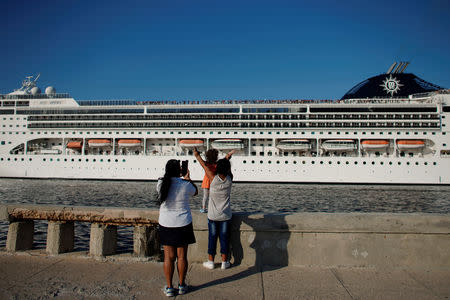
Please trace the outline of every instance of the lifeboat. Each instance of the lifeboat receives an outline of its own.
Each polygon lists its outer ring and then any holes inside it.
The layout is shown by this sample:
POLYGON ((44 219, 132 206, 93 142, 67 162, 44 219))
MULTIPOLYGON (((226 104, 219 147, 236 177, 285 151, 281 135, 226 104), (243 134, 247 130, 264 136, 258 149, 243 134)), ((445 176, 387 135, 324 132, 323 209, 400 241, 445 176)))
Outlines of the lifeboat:
POLYGON ((197 147, 201 147, 204 146, 204 141, 199 139, 183 139, 179 141, 179 145, 182 147, 191 148, 197 147))
POLYGON ((213 141, 211 144, 212 147, 219 150, 236 150, 243 149, 244 147, 244 143, 239 139, 220 139, 213 141))
POLYGON ((82 141, 71 141, 67 143, 66 148, 73 149, 81 149, 82 147, 82 141))
POLYGON ((350 139, 336 139, 334 140, 327 140, 322 143, 322 148, 327 151, 351 151, 357 149, 355 141, 350 139))
POLYGON ((425 146, 425 142, 422 140, 399 140, 398 139, 397 144, 398 149, 403 150, 421 149, 422 148, 425 146))
POLYGON ((287 139, 285 140, 280 140, 276 147, 281 150, 307 150, 311 149, 311 143, 309 140, 305 139, 287 139))
POLYGON ((137 147, 142 146, 142 144, 141 140, 135 139, 120 139, 122 140, 118 140, 118 146, 121 147, 137 147))
POLYGON ((389 141, 385 140, 365 140, 361 142, 361 145, 362 149, 367 150, 375 150, 384 149, 388 147, 389 145, 389 141))
POLYGON ((102 147, 111 146, 111 141, 107 139, 92 139, 88 141, 89 148, 90 147, 102 147))

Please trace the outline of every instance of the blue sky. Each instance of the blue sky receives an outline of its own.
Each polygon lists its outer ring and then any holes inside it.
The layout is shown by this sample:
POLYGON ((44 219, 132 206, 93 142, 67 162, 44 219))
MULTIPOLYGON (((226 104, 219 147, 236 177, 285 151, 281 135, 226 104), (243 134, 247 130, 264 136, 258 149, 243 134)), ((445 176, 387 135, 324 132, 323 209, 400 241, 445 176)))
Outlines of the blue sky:
POLYGON ((25 76, 40 73, 39 85, 43 91, 47 85, 53 85, 58 92, 67 92, 77 99, 130 99, 141 100, 164 99, 178 100, 195 99, 337 99, 343 96, 352 86, 369 77, 385 72, 394 61, 411 61, 407 70, 432 83, 450 88, 450 17, 450 1, 263 1, 166 0, 156 1, 101 1, 67 0, 41 1, 7 0, 0 4, 2 15, 0 58, 0 93, 7 93, 18 87, 25 76))

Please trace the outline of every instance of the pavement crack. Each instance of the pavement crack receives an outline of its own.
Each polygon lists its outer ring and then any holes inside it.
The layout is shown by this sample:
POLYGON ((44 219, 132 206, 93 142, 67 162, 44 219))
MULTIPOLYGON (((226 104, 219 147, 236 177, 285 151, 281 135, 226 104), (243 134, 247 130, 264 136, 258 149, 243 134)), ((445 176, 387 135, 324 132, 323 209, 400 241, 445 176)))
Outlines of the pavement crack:
POLYGON ((264 280, 263 277, 263 271, 260 271, 261 288, 262 292, 262 300, 266 299, 265 298, 264 280))
MULTIPOLYGON (((25 282, 37 275, 51 268, 57 264, 63 261, 63 259, 61 259, 49 265, 50 266, 44 267, 44 268, 25 278, 23 281, 25 281, 25 282)), ((17 285, 15 284, 12 285, 6 289, 7 291, 15 287, 17 285)))
POLYGON ((352 295, 348 289, 345 285, 343 281, 339 276, 337 273, 337 270, 333 268, 330 268, 330 270, 341 285, 346 291, 350 297, 351 299, 355 299, 352 295))
POLYGON ((418 284, 425 288, 427 290, 431 291, 431 292, 434 296, 439 297, 439 295, 431 288, 418 279, 412 274, 406 270, 405 269, 401 270, 404 272, 418 284))

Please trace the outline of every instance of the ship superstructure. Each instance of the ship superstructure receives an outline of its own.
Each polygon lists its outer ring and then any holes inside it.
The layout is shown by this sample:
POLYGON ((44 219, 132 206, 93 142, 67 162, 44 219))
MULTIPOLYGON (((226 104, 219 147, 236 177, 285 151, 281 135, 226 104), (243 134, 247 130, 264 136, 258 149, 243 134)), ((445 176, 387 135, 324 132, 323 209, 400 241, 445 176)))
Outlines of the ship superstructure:
POLYGON ((231 162, 236 181, 282 182, 437 184, 450 184, 450 140, 448 134, 450 111, 450 91, 424 81, 412 74, 402 74, 406 66, 402 63, 401 67, 382 75, 375 76, 355 86, 340 100, 331 100, 191 101, 176 102, 148 101, 77 101, 66 94, 57 94, 51 86, 42 95, 31 77, 24 81, 22 88, 7 95, 0 95, 0 177, 154 180, 162 176, 167 159, 188 160, 192 179, 200 180, 204 173, 192 154, 194 146, 203 152, 211 148, 218 149, 221 157, 231 149, 236 150, 231 162), (378 86, 384 93, 384 97, 363 97, 357 93, 378 86), (425 91, 402 96, 401 91, 409 89, 410 79, 425 91))

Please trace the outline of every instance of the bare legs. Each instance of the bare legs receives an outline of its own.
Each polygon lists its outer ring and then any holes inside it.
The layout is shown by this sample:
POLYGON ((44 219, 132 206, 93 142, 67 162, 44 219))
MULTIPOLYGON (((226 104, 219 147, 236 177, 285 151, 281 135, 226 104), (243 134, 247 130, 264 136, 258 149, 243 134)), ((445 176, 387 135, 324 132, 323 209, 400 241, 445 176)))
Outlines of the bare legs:
POLYGON ((188 266, 187 251, 188 253, 188 245, 177 247, 164 245, 164 272, 166 279, 167 287, 172 288, 172 282, 175 264, 175 260, 177 260, 177 267, 179 279, 179 285, 185 285, 185 280, 187 272, 188 266))

